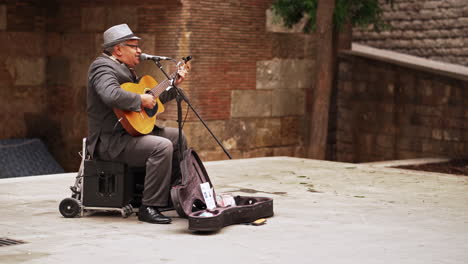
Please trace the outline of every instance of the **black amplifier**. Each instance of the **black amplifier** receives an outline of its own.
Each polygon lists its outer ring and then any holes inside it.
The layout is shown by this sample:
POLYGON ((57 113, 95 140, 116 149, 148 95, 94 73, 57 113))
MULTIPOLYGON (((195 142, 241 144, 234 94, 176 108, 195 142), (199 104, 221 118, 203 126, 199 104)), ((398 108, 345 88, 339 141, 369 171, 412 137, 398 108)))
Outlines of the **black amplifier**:
POLYGON ((126 164, 123 163, 107 161, 85 160, 84 163, 83 182, 82 186, 83 190, 82 202, 84 207, 123 207, 127 205, 132 201, 134 189, 135 186, 133 176, 128 170, 126 164))

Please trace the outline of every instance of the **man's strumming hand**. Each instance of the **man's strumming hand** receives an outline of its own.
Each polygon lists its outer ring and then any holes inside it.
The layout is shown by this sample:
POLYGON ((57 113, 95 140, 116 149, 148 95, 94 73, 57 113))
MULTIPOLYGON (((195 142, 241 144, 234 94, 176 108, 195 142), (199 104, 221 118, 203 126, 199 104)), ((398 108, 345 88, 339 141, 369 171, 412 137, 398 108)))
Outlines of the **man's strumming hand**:
POLYGON ((155 97, 149 94, 140 94, 141 99, 141 103, 142 107, 146 108, 153 109, 157 102, 155 97))

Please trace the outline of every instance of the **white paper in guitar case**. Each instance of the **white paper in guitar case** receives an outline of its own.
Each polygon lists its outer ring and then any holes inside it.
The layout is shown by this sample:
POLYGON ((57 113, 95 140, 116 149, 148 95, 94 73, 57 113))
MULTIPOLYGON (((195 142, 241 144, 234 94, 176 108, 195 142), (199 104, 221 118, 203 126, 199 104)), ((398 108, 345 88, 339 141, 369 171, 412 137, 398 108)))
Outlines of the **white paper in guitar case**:
POLYGON ((215 208, 216 206, 214 198, 214 193, 212 188, 210 188, 210 186, 209 182, 205 182, 205 183, 200 184, 200 186, 206 205, 208 207, 206 208, 211 210, 215 208))

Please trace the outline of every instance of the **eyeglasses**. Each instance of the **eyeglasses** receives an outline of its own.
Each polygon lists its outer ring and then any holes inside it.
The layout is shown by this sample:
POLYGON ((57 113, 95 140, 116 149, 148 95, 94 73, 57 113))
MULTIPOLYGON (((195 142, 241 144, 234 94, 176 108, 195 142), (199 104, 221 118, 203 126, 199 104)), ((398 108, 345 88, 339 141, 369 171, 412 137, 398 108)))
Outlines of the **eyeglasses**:
POLYGON ((134 50, 136 50, 141 47, 138 45, 128 44, 124 43, 121 45, 126 46, 136 49, 134 50))

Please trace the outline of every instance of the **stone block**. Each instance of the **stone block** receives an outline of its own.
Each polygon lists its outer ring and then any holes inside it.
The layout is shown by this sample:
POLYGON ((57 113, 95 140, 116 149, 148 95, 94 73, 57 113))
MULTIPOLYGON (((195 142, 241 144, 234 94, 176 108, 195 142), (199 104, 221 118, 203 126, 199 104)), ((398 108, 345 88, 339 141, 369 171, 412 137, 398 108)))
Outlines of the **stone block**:
POLYGON ((227 144, 234 146, 235 143, 235 148, 240 149, 247 149, 251 148, 255 146, 256 138, 256 129, 257 119, 247 118, 237 118, 235 119, 227 120, 225 133, 223 142, 226 141, 226 145, 227 144))
POLYGON ((357 161, 357 160, 354 154, 353 153, 349 153, 338 151, 336 154, 336 160, 343 162, 348 162, 353 163, 357 161))
POLYGON ((336 146, 339 151, 339 152, 350 153, 354 152, 357 148, 357 144, 354 144, 357 142, 346 143, 348 142, 342 142, 338 141, 336 145, 336 146))
POLYGON ((47 80, 47 85, 65 85, 71 81, 70 75, 71 75, 70 67, 70 63, 69 59, 63 56, 49 56, 48 58, 46 70, 47 80))
POLYGON ((424 153, 411 151, 398 150, 395 154, 395 159, 411 159, 427 157, 427 154, 431 154, 433 153, 422 152, 424 153))
POLYGON ((84 6, 81 10, 81 30, 84 32, 98 32, 102 33, 103 32, 107 29, 106 26, 106 8, 104 7, 95 7, 89 8, 84 6))
POLYGON ((46 34, 47 42, 45 49, 47 56, 60 56, 65 55, 63 43, 63 34, 60 33, 50 32, 46 34))
POLYGON ((103 34, 101 33, 96 33, 92 36, 94 40, 94 50, 96 51, 95 54, 99 54, 98 51, 102 51, 103 38, 103 34))
MULTIPOLYGON (((254 147, 257 136, 256 126, 256 122, 253 120, 232 119, 234 120, 218 121, 207 121, 206 123, 213 133, 229 152, 241 149, 248 149, 254 147)), ((198 150, 204 150, 209 151, 222 150, 201 122, 195 121, 193 122, 187 122, 184 126, 184 132, 188 140, 190 146, 198 150)), ((159 125, 167 126, 169 123, 159 123, 159 125)), ((176 127, 176 123, 174 123, 169 126, 176 127)))
POLYGON ((313 82, 314 64, 313 60, 301 60, 287 59, 283 60, 277 59, 257 62, 257 72, 256 89, 292 89, 309 88, 313 86, 313 82))
POLYGON ((256 83, 257 81, 256 88, 259 89, 271 89, 282 88, 281 75, 281 60, 277 59, 270 61, 257 61, 257 72, 256 83))
MULTIPOLYGON (((241 119, 234 119, 227 121, 210 121, 206 123, 228 151, 242 150, 246 150, 259 147, 272 146, 281 146, 281 128, 279 119, 249 119, 245 120, 241 119)), ((188 139, 189 143, 193 148, 207 150, 209 151, 221 149, 205 128, 200 122, 189 122, 184 127, 184 131, 188 139)))
POLYGON ((233 118, 238 117, 268 117, 272 115, 272 91, 242 90, 233 90, 231 96, 231 115, 233 118))
POLYGON ((277 89, 272 91, 272 116, 284 116, 299 115, 303 115, 305 110, 305 94, 304 89, 277 89))
POLYGON ((443 131, 443 139, 447 141, 461 141, 461 140, 463 136, 463 131, 460 129, 447 129, 443 131))
POLYGON ((344 130, 337 130, 336 135, 336 139, 337 141, 342 143, 351 144, 353 142, 354 138, 351 132, 344 130))
POLYGON ((6 5, 0 5, 0 29, 1 31, 6 30, 7 26, 7 9, 6 5))
POLYGON ((8 68, 9 71, 14 80, 14 85, 23 86, 33 86, 40 85, 45 83, 46 70, 45 69, 45 58, 39 57, 36 58, 32 57, 16 57, 12 58, 7 58, 7 65, 11 65, 13 67, 8 68))
POLYGON ((400 150, 415 151, 421 151, 423 147, 423 142, 421 139, 410 137, 401 137, 396 140, 396 148, 400 150))
MULTIPOLYGON (((58 4, 54 5, 54 8, 48 8, 49 10, 47 18, 47 31, 50 32, 62 33, 65 32, 81 32, 81 9, 79 6, 79 2, 75 1, 64 4, 58 4)), ((93 23, 93 21, 88 21, 88 23, 93 23)))
POLYGON ((114 25, 125 23, 129 26, 134 33, 138 33, 138 10, 137 6, 124 6, 120 7, 116 7, 107 9, 106 24, 105 28, 107 29, 108 28, 114 25))
POLYGON ((281 144, 284 145, 292 145, 299 144, 304 141, 303 140, 303 127, 304 127, 303 123, 303 119, 299 117, 283 117, 285 118, 281 118, 281 144))
POLYGON ((8 116, 2 120, 2 126, 0 126, 0 135, 2 135, 2 138, 25 138, 26 134, 26 125, 24 121, 23 122, 23 117, 22 113, 15 113, 15 115, 8 116))
POLYGON ((87 121, 87 116, 86 112, 82 111, 76 111, 73 109, 68 108, 61 117, 57 118, 57 122, 60 128, 60 136, 63 141, 73 145, 78 144, 76 149, 79 150, 81 145, 81 139, 86 136, 86 131, 81 128, 86 127, 87 121))
POLYGON ((267 47, 259 47, 260 49, 264 49, 274 56, 281 58, 289 58, 293 59, 300 58, 313 58, 315 54, 316 50, 316 41, 313 34, 292 34, 276 33, 272 33, 271 37, 267 43, 267 47))
POLYGON ((0 50, 0 56, 31 56, 38 57, 44 55, 45 39, 45 34, 41 33, 19 32, 8 32, 0 32, 0 38, 2 41, 2 47, 0 50))
POLYGON ((0 112, 2 112, 2 126, 0 126, 0 134, 2 138, 26 138, 27 126, 25 118, 25 114, 30 113, 40 113, 45 110, 46 107, 45 92, 36 86, 29 86, 16 87, 11 86, 7 87, 0 87, 0 89, 7 91, 6 96, 1 96, 4 103, 0 104, 0 112))
POLYGON ((418 138, 433 138, 433 135, 431 130, 426 127, 422 126, 421 126, 405 125, 407 126, 400 127, 399 130, 401 136, 404 136, 418 138))
POLYGON ((372 134, 364 133, 363 132, 358 140, 360 148, 362 152, 362 153, 366 153, 370 154, 375 152, 374 151, 376 147, 376 135, 372 134))
MULTIPOLYGON (((12 86, 14 82, 14 76, 11 75, 9 70, 10 66, 11 65, 7 64, 7 59, 5 58, 0 58, 0 86, 8 87, 12 86)), ((0 98, 5 98, 6 92, 8 91, 7 88, 3 89, 2 88, 4 87, 0 87, 0 98)))
MULTIPOLYGON (((76 105, 75 104, 74 92, 69 84, 64 85, 47 85, 47 95, 48 95, 47 99, 49 103, 48 106, 48 111, 57 115, 63 116, 66 111, 70 111, 70 109, 75 109, 76 105)), ((61 121, 58 118, 57 121, 61 121)))
MULTIPOLYGON (((53 122, 50 117, 45 111, 35 113, 29 112, 24 113, 24 120, 26 127, 27 132, 26 137, 30 138, 37 137, 42 138, 48 141, 53 138, 57 138, 60 137, 60 126, 57 122, 53 122)), ((82 128, 79 125, 75 125, 76 129, 82 128)), ((83 114, 86 115, 86 113, 83 114)))
POLYGON ((273 149, 273 155, 276 156, 287 156, 294 157, 295 151, 296 151, 296 147, 291 146, 287 146, 285 147, 278 147, 273 149))
POLYGON ((306 158, 306 150, 304 146, 297 146, 295 149, 294 156, 297 157, 301 157, 306 158))
POLYGON ((264 157, 273 156, 273 148, 259 148, 257 149, 253 149, 246 151, 243 152, 243 158, 247 158, 264 157))
MULTIPOLYGON (((195 149, 211 150, 215 150, 219 147, 215 140, 209 133, 202 123, 197 121, 193 122, 186 122, 183 129, 189 143, 189 145, 195 149)), ((207 121, 207 125, 211 130, 216 137, 222 142, 228 140, 226 133, 226 125, 225 121, 207 121)), ((228 150, 236 147, 235 143, 232 143, 232 140, 230 140, 231 145, 225 146, 228 150)), ((175 123, 170 126, 174 127, 178 127, 176 123, 175 123)), ((165 123, 160 125, 166 125, 165 123)))
MULTIPOLYGON (((238 150, 247 151, 254 148, 270 147, 281 146, 283 138, 282 133, 281 120, 277 118, 247 118, 245 119, 240 118, 223 121, 208 121, 207 124, 228 151, 234 151, 238 150)), ((201 149, 211 151, 221 149, 208 132, 200 122, 195 121, 188 123, 184 126, 184 131, 191 146, 196 149, 201 149)))
POLYGON ((390 148, 394 146, 395 142, 395 137, 386 135, 377 135, 377 137, 376 141, 378 146, 385 148, 390 148))
POLYGON ((272 9, 267 9, 266 12, 266 30, 269 32, 290 33, 302 33, 304 27, 308 20, 308 16, 303 17, 301 20, 290 28, 284 25, 284 21, 283 20, 280 16, 276 15, 272 9))
POLYGON ((351 64, 345 61, 340 61, 339 64, 338 79, 341 81, 350 81, 352 77, 352 75, 351 64))
MULTIPOLYGON (((225 153, 221 150, 207 151, 203 150, 199 152, 196 152, 199 154, 200 158, 203 162, 206 161, 226 160, 229 159, 225 153)), ((229 151, 229 153, 233 159, 239 159, 243 157, 243 156, 242 152, 238 151, 229 151)))
MULTIPOLYGON (((426 142, 424 143, 423 150, 425 153, 429 153, 433 155, 431 156, 446 157, 454 157, 453 153, 445 153, 446 148, 447 150, 447 145, 449 145, 449 142, 440 141, 436 141, 432 140, 434 141, 426 142)), ((455 144, 459 144, 458 142, 455 144)))
POLYGON ((90 59, 89 64, 92 58, 98 55, 102 49, 102 41, 98 43, 99 47, 96 49, 96 41, 94 33, 68 33, 63 35, 62 47, 66 47, 63 53, 67 53, 65 55, 69 56, 73 59, 81 59, 86 58, 90 59), (73 50, 73 52, 66 52, 69 50, 73 50))
MULTIPOLYGON (((444 109, 444 113, 443 113, 445 117, 463 117, 464 115, 465 105, 461 105, 459 106, 449 106, 444 109)), ((444 107, 446 106, 441 106, 444 107)))
POLYGON ((78 58, 71 60, 70 67, 71 73, 71 77, 69 80, 70 85, 74 87, 81 86, 87 86, 87 75, 89 66, 91 62, 92 61, 85 57, 80 57, 82 58, 78 58))
POLYGON ((278 118, 265 118, 263 119, 258 119, 255 123, 256 125, 254 133, 255 133, 255 147, 267 147, 280 146, 282 141, 281 132, 281 120, 278 118))

